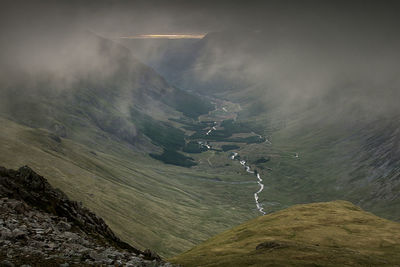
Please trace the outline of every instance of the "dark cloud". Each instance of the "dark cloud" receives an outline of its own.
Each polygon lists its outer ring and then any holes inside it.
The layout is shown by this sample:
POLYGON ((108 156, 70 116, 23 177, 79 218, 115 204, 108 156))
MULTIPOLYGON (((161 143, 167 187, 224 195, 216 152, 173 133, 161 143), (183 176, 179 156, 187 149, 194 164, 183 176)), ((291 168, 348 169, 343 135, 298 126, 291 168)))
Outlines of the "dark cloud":
POLYGON ((56 27, 60 24, 75 24, 111 34, 116 33, 139 33, 189 31, 213 31, 236 27, 255 29, 265 27, 275 28, 282 27, 308 26, 312 28, 331 27, 346 27, 350 30, 363 28, 367 31, 376 28, 399 26, 392 24, 397 21, 399 6, 398 1, 306 1, 283 0, 277 1, 170 1, 112 1, 108 0, 70 1, 20 1, 5 1, 2 6, 3 19, 14 19, 14 21, 36 24, 42 22, 51 22, 42 27, 56 27))

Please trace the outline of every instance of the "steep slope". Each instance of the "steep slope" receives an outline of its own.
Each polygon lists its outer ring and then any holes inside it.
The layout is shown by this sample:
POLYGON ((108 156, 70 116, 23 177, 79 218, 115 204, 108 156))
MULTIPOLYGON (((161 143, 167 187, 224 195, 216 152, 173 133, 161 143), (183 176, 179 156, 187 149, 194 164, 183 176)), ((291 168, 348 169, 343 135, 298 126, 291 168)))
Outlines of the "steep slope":
MULTIPOLYGON (((399 158, 400 152, 398 132, 400 128, 399 116, 389 116, 367 121, 344 125, 343 120, 341 122, 333 121, 328 124, 319 123, 319 129, 308 131, 307 129, 317 129, 317 124, 298 121, 276 133, 274 140, 277 146, 299 154, 299 159, 294 165, 305 169, 304 178, 304 184, 308 184, 308 188, 298 185, 297 190, 309 193, 307 197, 302 200, 313 199, 325 200, 339 198, 349 200, 367 210, 384 217, 398 221, 400 220, 399 207, 399 185, 400 181, 399 158), (295 135, 296 143, 291 141, 295 135), (295 125, 298 123, 303 126, 295 125)), ((285 172, 290 167, 283 165, 281 170, 285 172)), ((301 178, 295 174, 291 174, 292 178, 301 178)))
POLYGON ((6 169, 0 166, 0 177, 1 241, 3 245, 0 250, 1 265, 30 264, 50 266, 56 266, 61 263, 65 265, 73 264, 78 266, 87 265, 112 264, 117 265, 122 264, 130 266, 146 266, 150 265, 165 266, 159 256, 149 250, 143 252, 121 241, 111 230, 102 219, 86 208, 82 207, 81 203, 69 200, 63 192, 55 189, 42 177, 38 175, 28 167, 24 166, 17 171, 6 169))
POLYGON ((324 110, 312 108, 306 112, 293 116, 289 116, 283 120, 267 119, 268 115, 258 115, 254 123, 260 123, 264 121, 270 128, 266 130, 272 143, 251 146, 239 152, 250 162, 255 162, 261 157, 267 158, 267 162, 255 164, 264 169, 267 187, 261 195, 261 200, 266 206, 266 210, 275 210, 284 208, 297 203, 305 203, 317 201, 327 201, 337 199, 344 199, 355 203, 364 209, 380 216, 399 221, 399 183, 400 179, 399 162, 399 145, 398 134, 400 122, 398 115, 383 116, 375 118, 371 117, 362 119, 353 119, 344 109, 331 114, 329 109, 324 110))
POLYGON ((171 145, 178 150, 182 145, 184 132, 174 129, 168 122, 168 118, 179 118, 180 116, 196 118, 201 114, 206 113, 213 107, 203 99, 170 86, 166 81, 153 70, 143 64, 133 57, 129 50, 120 45, 90 33, 85 33, 75 37, 76 45, 71 45, 66 48, 57 43, 53 45, 51 51, 47 51, 48 57, 66 61, 65 57, 56 49, 65 50, 72 58, 80 57, 72 61, 63 64, 60 70, 38 70, 38 73, 30 74, 18 69, 13 71, 9 70, 11 78, 2 80, 0 95, 3 102, 0 109, 1 113, 11 119, 28 126, 38 128, 45 128, 62 137, 66 137, 88 145, 93 138, 99 138, 95 130, 105 132, 132 145, 154 151, 154 147, 149 144, 149 139, 157 145, 168 149, 171 145), (155 130, 166 132, 170 131, 174 132, 177 140, 173 144, 154 135, 155 130), (71 70, 75 64, 77 70, 71 70))
POLYGON ((400 241, 400 224, 382 219, 364 211, 348 202, 342 201, 299 205, 252 220, 214 237, 202 244, 172 259, 173 262, 188 266, 286 266, 290 265, 301 266, 317 265, 326 266, 393 266, 399 263, 400 241))

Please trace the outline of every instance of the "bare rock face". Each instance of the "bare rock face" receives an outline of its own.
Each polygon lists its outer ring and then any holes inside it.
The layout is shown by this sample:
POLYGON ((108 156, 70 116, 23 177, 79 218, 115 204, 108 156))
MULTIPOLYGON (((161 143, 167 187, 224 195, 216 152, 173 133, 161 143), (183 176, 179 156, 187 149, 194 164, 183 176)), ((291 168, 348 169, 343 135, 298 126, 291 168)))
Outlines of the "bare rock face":
POLYGON ((9 266, 25 264, 37 266, 69 266, 102 265, 125 266, 173 266, 163 261, 155 252, 148 250, 143 252, 120 240, 105 223, 102 219, 76 201, 71 201, 62 191, 52 188, 46 179, 36 173, 25 165, 17 171, 6 169, 0 166, 0 258, 1 266, 9 266))

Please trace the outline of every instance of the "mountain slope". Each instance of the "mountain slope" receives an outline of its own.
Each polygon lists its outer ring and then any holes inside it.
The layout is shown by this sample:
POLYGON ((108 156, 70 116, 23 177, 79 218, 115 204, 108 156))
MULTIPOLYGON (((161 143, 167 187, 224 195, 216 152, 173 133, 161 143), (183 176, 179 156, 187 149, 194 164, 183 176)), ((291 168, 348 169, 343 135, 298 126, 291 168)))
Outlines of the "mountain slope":
POLYGON ((240 152, 248 161, 253 162, 262 157, 269 159, 266 163, 257 164, 259 168, 263 168, 267 187, 261 195, 261 201, 267 205, 266 209, 271 211, 284 208, 299 203, 307 203, 317 201, 328 201, 336 199, 346 199, 379 216, 398 221, 400 217, 399 210, 399 183, 400 179, 399 160, 400 155, 398 133, 400 124, 398 115, 391 115, 374 118, 354 119, 343 110, 333 113, 328 109, 323 110, 312 108, 310 110, 278 120, 261 113, 253 118, 255 123, 265 123, 268 127, 265 132, 271 142, 247 147, 240 152))
POLYGON ((233 171, 210 169, 190 169, 161 163, 144 153, 135 151, 130 145, 103 133, 103 138, 93 139, 90 146, 81 144, 67 138, 55 138, 53 134, 47 130, 30 128, 5 119, 0 119, 1 130, 0 135, 0 162, 8 168, 17 168, 25 163, 39 174, 47 177, 51 185, 61 189, 71 198, 81 202, 102 217, 116 234, 123 240, 141 249, 152 248, 162 255, 171 255, 181 252, 208 237, 256 215, 253 205, 252 193, 255 189, 255 184, 231 184, 222 182, 233 180, 241 181, 249 178, 233 171))
POLYGON ((342 201, 299 205, 274 213, 254 219, 216 236, 196 247, 172 259, 173 262, 188 266, 285 266, 289 265, 304 266, 314 265, 329 266, 394 266, 400 262, 400 224, 380 218, 364 211, 348 202, 342 201))
MULTIPOLYGON (((0 259, 7 259, 19 264, 30 264, 50 266, 55 266, 65 262, 76 265, 122 264, 132 266, 164 265, 159 256, 149 250, 145 252, 141 251, 118 239, 102 219, 76 201, 70 201, 63 192, 55 189, 42 177, 38 175, 25 165, 16 171, 0 167, 0 202, 1 216, 0 220, 1 242, 5 245, 0 248, 0 259)), ((6 265, 7 260, 3 260, 1 264, 6 265)))
MULTIPOLYGON (((32 74, 20 69, 8 70, 11 78, 1 80, 0 96, 2 100, 0 113, 13 120, 28 126, 38 128, 45 128, 62 137, 67 137, 88 145, 93 138, 98 138, 97 129, 112 135, 132 145, 154 151, 154 147, 149 144, 149 137, 154 144, 158 142, 152 138, 148 123, 153 122, 158 128, 167 128, 169 125, 168 118, 190 117, 195 119, 201 114, 206 113, 213 107, 207 101, 170 86, 164 79, 153 70, 134 58, 129 50, 113 42, 89 33, 75 37, 76 44, 65 47, 55 44, 50 51, 43 52, 49 57, 65 62, 61 70, 54 70, 40 69, 32 74), (57 48, 66 50, 70 54, 72 59, 67 58, 59 53, 57 48)), ((183 142, 183 137, 178 141, 183 142)))

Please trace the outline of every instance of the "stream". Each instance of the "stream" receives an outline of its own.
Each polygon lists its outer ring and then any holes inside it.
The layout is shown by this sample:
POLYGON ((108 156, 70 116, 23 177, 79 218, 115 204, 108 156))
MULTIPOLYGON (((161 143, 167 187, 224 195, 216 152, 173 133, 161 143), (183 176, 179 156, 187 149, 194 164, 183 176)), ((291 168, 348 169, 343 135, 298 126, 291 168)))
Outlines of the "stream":
MULTIPOLYGON (((262 183, 263 179, 262 181, 260 174, 258 172, 252 171, 249 165, 246 165, 246 161, 242 160, 239 160, 240 164, 245 167, 246 172, 253 174, 257 177, 257 182, 260 187, 258 191, 254 193, 254 197, 257 209, 263 215, 267 214, 266 213, 263 208, 259 201, 259 197, 258 194, 259 194, 263 191, 264 187, 264 184, 262 183)), ((216 130, 217 121, 216 123, 214 120, 214 126, 207 131, 206 135, 209 135, 212 131, 216 130)), ((232 161, 233 159, 234 161, 239 154, 237 152, 233 152, 233 153, 231 157, 232 161)), ((210 148, 210 146, 206 145, 209 150, 210 148)), ((261 135, 260 138, 262 138, 261 135)))
MULTIPOLYGON (((258 194, 259 194, 263 191, 264 187, 264 184, 262 183, 263 179, 262 181, 260 174, 258 172, 252 171, 249 165, 246 165, 246 161, 242 160, 240 160, 240 164, 245 167, 246 171, 247 172, 251 174, 255 174, 257 178, 257 182, 260 187, 258 191, 254 193, 254 197, 257 209, 258 209, 258 211, 264 215, 266 214, 262 206, 259 202, 259 198, 258 194)), ((238 153, 234 152, 233 151, 233 155, 231 157, 232 160, 236 160, 235 159, 238 155, 238 153)))

